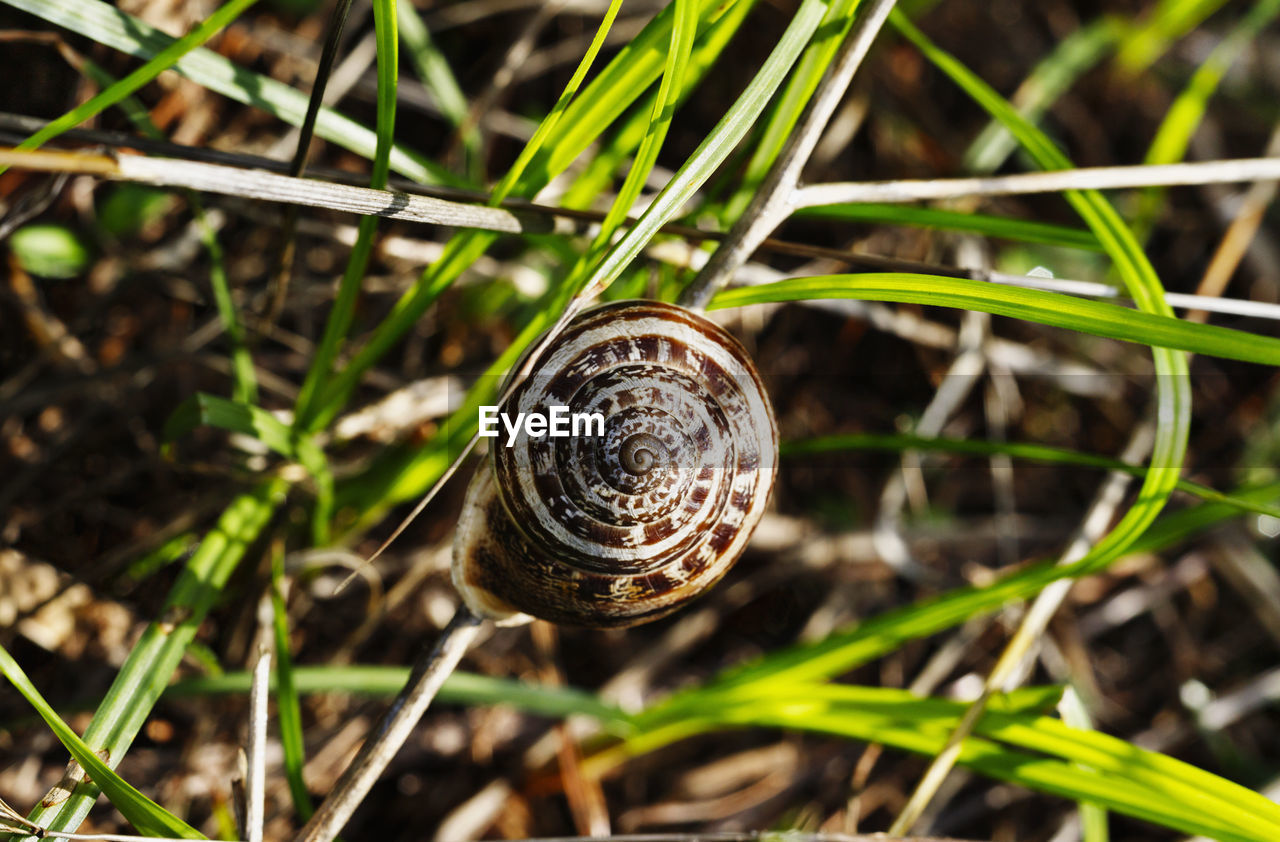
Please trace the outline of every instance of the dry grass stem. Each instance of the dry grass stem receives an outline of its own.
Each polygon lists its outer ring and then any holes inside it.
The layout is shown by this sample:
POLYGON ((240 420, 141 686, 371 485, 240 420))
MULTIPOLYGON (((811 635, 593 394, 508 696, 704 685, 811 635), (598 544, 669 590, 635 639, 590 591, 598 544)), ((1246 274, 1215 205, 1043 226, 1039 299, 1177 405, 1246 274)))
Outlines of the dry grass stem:
POLYGON ((1280 179, 1280 158, 1248 158, 1161 165, 1111 166, 997 176, 940 179, 834 183, 810 185, 797 191, 792 198, 792 209, 836 204, 878 202, 897 203, 979 196, 1013 195, 1096 189, 1111 189, 1255 182, 1280 179))

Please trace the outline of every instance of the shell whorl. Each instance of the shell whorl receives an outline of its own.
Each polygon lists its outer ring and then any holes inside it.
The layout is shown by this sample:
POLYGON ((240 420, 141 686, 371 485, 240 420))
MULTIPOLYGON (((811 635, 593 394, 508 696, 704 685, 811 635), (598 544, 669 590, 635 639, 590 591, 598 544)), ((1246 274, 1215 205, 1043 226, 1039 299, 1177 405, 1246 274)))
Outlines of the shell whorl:
POLYGON ((479 615, 501 620, 532 616, 580 626, 626 626, 661 617, 719 580, 740 555, 766 505, 777 467, 777 431, 768 397, 747 353, 733 337, 707 319, 677 306, 650 300, 605 304, 578 315, 544 353, 532 375, 520 385, 506 405, 505 413, 548 413, 553 406, 566 406, 572 414, 600 413, 605 418, 603 435, 575 435, 561 438, 520 436, 510 448, 497 438, 469 489, 455 540, 453 578, 469 607, 479 615))

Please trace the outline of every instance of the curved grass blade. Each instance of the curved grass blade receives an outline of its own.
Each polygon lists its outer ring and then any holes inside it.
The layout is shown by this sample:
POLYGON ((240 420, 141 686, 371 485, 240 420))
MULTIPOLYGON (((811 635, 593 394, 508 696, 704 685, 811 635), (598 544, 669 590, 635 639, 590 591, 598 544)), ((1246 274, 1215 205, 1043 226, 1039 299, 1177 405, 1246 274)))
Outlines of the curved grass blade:
MULTIPOLYGON (((452 282, 485 251, 496 238, 492 232, 472 231, 453 237, 448 243, 441 258, 422 274, 418 282, 400 298, 391 313, 375 330, 373 335, 342 370, 327 378, 305 405, 300 402, 295 427, 313 432, 326 426, 342 407, 362 374, 387 352, 452 282)), ((556 142, 555 130, 566 125, 564 118, 598 53, 617 13, 621 0, 612 0, 591 44, 557 101, 504 177, 494 188, 490 203, 496 205, 519 188, 529 166, 548 145, 556 142)))
POLYGON ((674 0, 675 14, 667 60, 643 135, 633 162, 616 197, 592 242, 570 274, 569 286, 577 288, 578 279, 608 246, 619 227, 626 219, 656 162, 658 154, 666 137, 676 106, 683 90, 697 28, 697 7, 694 0, 674 0))
POLYGON ((117 775, 58 715, 39 693, 21 668, 4 647, 0 645, 0 670, 19 693, 28 701, 75 760, 87 773, 92 781, 131 824, 141 833, 152 836, 191 839, 205 839, 203 835, 182 820, 162 808, 117 775))
MULTIPOLYGON (((1066 92, 1077 79, 1100 61, 1107 51, 1115 48, 1130 27, 1127 23, 1112 17, 1102 17, 1073 32, 1061 41, 1048 56, 1038 63, 1013 96, 1012 103, 1029 122, 1038 123, 1051 106, 1066 92)), ((1005 126, 994 118, 966 149, 962 164, 966 171, 984 173, 996 171, 1016 149, 1017 141, 1005 126)))
POLYGON ((847 298, 943 306, 991 313, 1120 340, 1269 365, 1280 365, 1280 339, 1211 325, 1195 324, 1167 315, 1132 310, 1111 304, 1051 292, 964 279, 906 273, 870 273, 799 278, 725 291, 713 299, 712 309, 750 304, 828 298, 847 298))
MULTIPOLYGON (((1078 730, 1038 713, 1059 697, 1062 688, 1048 687, 995 696, 961 750, 960 763, 986 775, 1059 796, 1080 800, 1186 832, 1251 842, 1274 839, 1280 831, 1280 808, 1257 793, 1190 765, 1095 731, 1078 730)), ((682 708, 678 716, 654 716, 662 707, 639 715, 636 734, 588 759, 583 768, 597 775, 627 758, 646 753, 685 737, 728 727, 776 727, 816 732, 883 744, 926 755, 939 752, 970 703, 915 696, 899 689, 845 685, 772 682, 702 694, 699 706, 682 708)))
MULTIPOLYGON (((1151 471, 1145 476, 1137 497, 1118 522, 1086 552, 1077 564, 1082 574, 1102 569, 1124 554, 1160 514, 1176 484, 1186 455, 1191 415, 1189 366, 1186 354, 1163 347, 1151 347, 1156 378, 1155 391, 1156 412, 1151 471)), ((1099 191, 1070 191, 1063 195, 1103 245, 1139 310, 1167 318, 1173 315, 1156 272, 1121 217, 1099 191)), ((1071 162, 1046 135, 1020 115, 1012 106, 953 56, 937 47, 900 13, 892 18, 896 28, 931 62, 1012 133, 1041 169, 1070 169, 1071 162)), ((957 758, 967 728, 978 718, 993 690, 1009 682, 1042 626, 1022 623, 984 684, 982 695, 970 708, 942 754, 936 756, 892 828, 902 830, 914 822, 957 758)))
MULTIPOLYGON (((1044 464, 1069 465, 1122 472, 1138 477, 1146 475, 1146 467, 1095 454, 1032 443, 992 441, 919 436, 907 434, 839 434, 830 436, 781 443, 780 453, 783 457, 827 453, 848 450, 873 450, 895 452, 914 450, 937 452, 966 456, 985 456, 1002 455, 1044 464)), ((1179 479, 1177 489, 1208 502, 1222 503, 1240 511, 1280 517, 1280 506, 1231 495, 1189 480, 1179 479)))
POLYGON ((853 24, 861 0, 835 0, 826 11, 818 32, 805 50, 771 111, 746 167, 740 183, 722 212, 722 221, 732 222, 742 215, 754 193, 774 163, 853 24))

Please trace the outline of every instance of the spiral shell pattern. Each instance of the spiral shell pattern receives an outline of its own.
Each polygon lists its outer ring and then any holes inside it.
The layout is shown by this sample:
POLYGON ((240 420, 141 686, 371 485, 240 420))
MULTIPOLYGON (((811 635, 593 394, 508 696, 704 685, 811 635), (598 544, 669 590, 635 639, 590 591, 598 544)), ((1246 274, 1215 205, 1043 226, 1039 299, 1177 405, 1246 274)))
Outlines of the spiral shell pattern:
POLYGON ((740 555, 766 505, 776 472, 777 434, 772 410, 756 369, 740 344, 720 327, 682 307, 651 301, 628 301, 597 306, 572 321, 509 400, 505 413, 548 413, 553 406, 567 406, 570 413, 598 413, 604 417, 603 435, 520 437, 511 448, 495 438, 486 461, 469 488, 455 543, 453 579, 471 609, 482 616, 501 619, 530 615, 566 624, 599 627, 632 625, 661 617, 720 579, 740 555))

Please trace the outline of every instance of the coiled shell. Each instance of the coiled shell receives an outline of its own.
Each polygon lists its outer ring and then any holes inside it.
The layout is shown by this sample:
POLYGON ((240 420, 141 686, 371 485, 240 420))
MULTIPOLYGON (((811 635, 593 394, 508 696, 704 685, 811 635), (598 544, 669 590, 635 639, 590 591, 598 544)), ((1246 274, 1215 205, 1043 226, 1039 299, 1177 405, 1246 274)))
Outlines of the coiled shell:
POLYGON ((634 625, 665 615, 721 578, 741 554, 766 505, 776 472, 777 434, 772 409, 755 368, 743 347, 719 326, 681 307, 654 301, 615 302, 588 310, 571 322, 508 402, 505 413, 549 413, 552 406, 567 406, 570 413, 602 413, 605 434, 553 438, 523 435, 509 448, 504 435, 490 440, 489 455, 469 487, 454 546, 453 579, 469 608, 482 617, 515 622, 532 616, 572 625, 599 627, 634 625))

